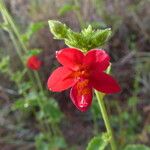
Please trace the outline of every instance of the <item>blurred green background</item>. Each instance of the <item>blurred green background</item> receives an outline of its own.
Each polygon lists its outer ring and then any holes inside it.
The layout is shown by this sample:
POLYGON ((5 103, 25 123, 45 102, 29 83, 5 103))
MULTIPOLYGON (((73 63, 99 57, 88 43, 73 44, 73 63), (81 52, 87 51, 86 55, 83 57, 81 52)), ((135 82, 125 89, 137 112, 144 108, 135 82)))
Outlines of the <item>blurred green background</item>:
MULTIPOLYGON (((79 31, 90 24, 96 29, 104 29, 108 27, 112 29, 113 33, 109 41, 102 48, 106 50, 111 56, 112 68, 112 73, 118 81, 122 88, 122 92, 118 94, 105 96, 105 100, 110 116, 112 126, 114 130, 118 145, 120 145, 120 149, 128 143, 142 143, 150 146, 150 8, 150 0, 31 0, 6 0, 4 1, 9 12, 22 35, 22 39, 29 49, 37 48, 41 50, 40 58, 43 62, 43 67, 39 72, 45 92, 47 90, 46 83, 50 73, 59 65, 55 58, 55 51, 60 49, 66 47, 63 41, 54 40, 52 34, 50 33, 47 21, 50 19, 58 20, 64 23, 75 31, 79 31)), ((10 78, 18 78, 18 76, 13 77, 14 72, 22 68, 16 52, 8 32, 4 30, 3 18, 0 14, 1 31, 0 29, 0 150, 32 150, 36 148, 40 150, 52 150, 50 149, 39 148, 41 136, 35 139, 41 130, 38 124, 32 109, 26 108, 24 104, 16 103, 17 99, 21 98, 17 84, 10 78), (12 70, 8 72, 7 56, 9 56, 9 66, 12 70)), ((58 93, 49 93, 49 99, 54 99, 58 102, 58 106, 63 114, 63 119, 58 123, 68 147, 66 148, 61 148, 59 149, 74 150, 84 150, 89 140, 99 131, 100 133, 105 130, 103 122, 95 100, 93 100, 93 106, 88 112, 82 113, 75 109, 69 98, 69 91, 58 93)), ((34 107, 34 102, 27 104, 34 107)), ((38 112, 38 107, 34 111, 38 112)), ((34 99, 34 93, 31 97, 34 99)))

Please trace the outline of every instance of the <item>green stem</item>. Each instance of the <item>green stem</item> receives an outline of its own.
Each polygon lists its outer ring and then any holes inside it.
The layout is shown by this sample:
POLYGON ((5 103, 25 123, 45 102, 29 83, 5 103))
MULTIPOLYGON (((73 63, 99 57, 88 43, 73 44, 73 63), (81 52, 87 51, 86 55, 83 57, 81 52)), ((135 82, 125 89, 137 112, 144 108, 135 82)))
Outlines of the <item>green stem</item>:
POLYGON ((34 71, 34 75, 36 79, 37 83, 38 86, 40 91, 41 91, 43 96, 45 95, 44 92, 44 90, 40 79, 39 75, 37 71, 34 71))
MULTIPOLYGON (((4 0, 0 0, 0 10, 2 14, 4 20, 7 25, 8 23, 9 27, 8 32, 10 36, 15 48, 16 48, 16 51, 24 67, 26 68, 26 65, 24 61, 22 55, 24 54, 22 53, 27 53, 27 51, 28 51, 26 46, 21 39, 21 35, 18 28, 17 27, 14 22, 13 19, 7 10, 5 5, 3 1, 4 0), (18 48, 19 44, 23 51, 20 51, 22 50, 18 48)), ((42 95, 42 97, 39 93, 41 99, 45 96, 44 92, 39 76, 37 72, 34 72, 34 76, 36 80, 38 85, 38 89, 41 91, 42 95)), ((44 103, 39 100, 39 97, 38 99, 38 103, 40 107, 40 108, 43 112, 44 114, 45 112, 44 107, 44 103)), ((31 70, 28 70, 28 74, 30 79, 33 83, 35 86, 34 82, 34 79, 30 71, 31 70)), ((45 122, 44 121, 43 126, 45 123, 45 125, 47 129, 48 130, 49 130, 49 126, 46 122, 46 119, 45 122)), ((51 131, 50 133, 52 134, 51 131)), ((36 89, 36 86, 35 87, 36 89)))
MULTIPOLYGON (((0 0, 0 10, 2 13, 4 20, 6 23, 6 24, 10 25, 10 26, 12 30, 12 32, 9 28, 9 31, 8 31, 10 35, 16 49, 18 55, 20 59, 24 66, 25 68, 26 66, 26 65, 23 60, 22 55, 22 53, 20 49, 19 51, 18 45, 17 43, 21 43, 20 44, 24 52, 27 53, 28 50, 27 49, 26 45, 22 42, 21 38, 21 34, 20 34, 19 30, 15 24, 11 16, 7 10, 5 5, 3 1, 4 0, 0 0), (17 42, 16 43, 16 38, 18 39, 19 42, 17 42), (13 31, 14 33, 13 35, 13 31), (15 35, 14 37, 14 34, 15 34, 15 35), (15 39, 15 36, 16 36, 16 37, 15 39)), ((34 73, 35 77, 37 80, 39 87, 40 90, 43 91, 43 90, 41 82, 39 78, 38 73, 34 73)), ((29 75, 30 76, 32 83, 34 80, 29 70, 28 69, 29 75)), ((43 93, 45 92, 43 92, 41 92, 43 93)))
POLYGON ((103 95, 99 92, 95 90, 96 98, 97 96, 98 104, 99 104, 102 115, 106 128, 107 132, 110 137, 110 141, 111 149, 113 150, 117 150, 113 134, 110 124, 110 123, 106 109, 103 99, 104 95, 103 95))
MULTIPOLYGON (((41 94, 38 95, 40 96, 42 101, 38 104, 41 106, 41 110, 42 110, 44 114, 46 114, 45 109, 45 105, 44 107, 45 101, 43 98, 45 98, 45 95, 43 87, 41 81, 39 77, 39 74, 35 71, 34 70, 35 79, 36 77, 37 84, 41 93, 41 94)), ((50 130, 50 126, 52 126, 52 123, 49 123, 47 122, 45 117, 42 119, 44 119, 46 127, 48 132, 52 134, 51 135, 52 137, 54 130, 53 132, 53 128, 51 129, 50 130)))
MULTIPOLYGON (((79 23, 81 27, 84 27, 84 23, 83 19, 79 10, 74 10, 75 13, 77 17, 79 23)), ((80 7, 80 5, 78 1, 79 0, 74 0, 74 4, 78 7, 80 7)))
MULTIPOLYGON (((12 41, 13 44, 16 50, 16 52, 18 55, 23 66, 26 68, 26 65, 22 57, 22 53, 21 55, 20 51, 18 47, 18 43, 13 33, 8 29, 8 32, 12 41)), ((28 71, 27 73, 30 79, 33 81, 33 79, 31 73, 28 71)), ((6 18, 5 17, 4 15, 3 17, 5 22, 8 23, 6 18)))
POLYGON ((22 50, 25 52, 27 52, 27 49, 24 44, 22 40, 21 39, 20 33, 17 27, 16 26, 16 25, 13 19, 7 10, 5 5, 3 1, 4 0, 0 0, 0 8, 3 13, 1 14, 4 14, 6 17, 8 21, 14 32, 22 47, 22 50))

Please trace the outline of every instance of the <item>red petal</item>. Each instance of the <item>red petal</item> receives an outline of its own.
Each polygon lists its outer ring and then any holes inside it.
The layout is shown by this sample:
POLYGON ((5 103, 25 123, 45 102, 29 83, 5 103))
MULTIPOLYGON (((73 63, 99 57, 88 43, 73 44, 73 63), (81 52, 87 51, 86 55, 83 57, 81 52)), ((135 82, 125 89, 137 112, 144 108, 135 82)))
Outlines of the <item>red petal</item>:
POLYGON ((72 101, 77 108, 81 111, 83 112, 87 110, 91 104, 92 100, 92 89, 89 85, 85 87, 82 87, 82 91, 78 88, 80 83, 80 81, 75 85, 73 86, 70 92, 70 96, 72 101))
POLYGON ((73 48, 67 48, 60 50, 56 52, 56 57, 59 62, 63 65, 70 68, 71 69, 76 70, 80 64, 82 64, 83 59, 84 55, 83 54, 80 50, 73 48))
POLYGON ((40 69, 40 68, 42 64, 42 63, 38 58, 37 56, 31 56, 27 61, 27 65, 29 69, 36 70, 40 69))
POLYGON ((62 91, 69 88, 74 85, 75 82, 73 78, 69 77, 72 72, 72 71, 68 69, 65 67, 60 67, 55 70, 54 71, 49 78, 47 84, 49 90, 54 91, 58 91, 56 92, 62 91))
POLYGON ((110 59, 109 55, 103 50, 98 49, 100 50, 92 49, 94 50, 90 50, 86 55, 84 58, 84 63, 85 65, 93 68, 97 68, 102 71, 106 70, 110 63, 109 64, 110 59))
POLYGON ((99 72, 95 73, 93 72, 91 79, 91 83, 93 87, 94 88, 99 91, 105 93, 109 94, 114 93, 120 92, 120 90, 121 90, 119 85, 113 77, 105 73, 101 72, 97 73, 99 72))

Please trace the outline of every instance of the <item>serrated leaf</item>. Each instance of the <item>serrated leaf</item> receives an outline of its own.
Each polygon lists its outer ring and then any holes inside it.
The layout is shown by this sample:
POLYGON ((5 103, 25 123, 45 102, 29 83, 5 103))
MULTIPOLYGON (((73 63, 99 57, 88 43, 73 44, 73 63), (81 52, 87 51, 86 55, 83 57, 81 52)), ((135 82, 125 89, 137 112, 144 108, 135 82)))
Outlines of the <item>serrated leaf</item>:
POLYGON ((85 28, 80 32, 75 32, 73 31, 64 24, 63 24, 60 22, 54 20, 50 20, 49 23, 50 28, 52 33, 54 36, 54 38, 64 40, 66 45, 68 45, 70 47, 74 47, 79 49, 84 52, 86 52, 90 50, 98 47, 101 46, 107 41, 111 34, 111 29, 109 28, 101 30, 93 30, 91 25, 90 25, 86 28, 85 28))
POLYGON ((93 47, 95 45, 97 47, 101 46, 102 45, 107 41, 111 34, 111 29, 110 28, 102 30, 97 30, 91 39, 93 47))
POLYGON ((49 20, 48 22, 51 32, 54 36, 54 38, 59 39, 65 39, 67 35, 67 33, 68 27, 64 24, 61 23, 61 22, 53 20, 49 20))
POLYGON ((78 10, 80 8, 77 6, 69 4, 67 4, 63 5, 60 9, 59 7, 58 14, 59 15, 61 16, 64 15, 69 12, 74 10, 78 10))
POLYGON ((131 145, 127 145, 125 149, 123 150, 150 150, 150 147, 144 146, 146 145, 138 144, 133 144, 131 145))
POLYGON ((86 25, 87 27, 90 23, 93 28, 94 29, 103 29, 107 28, 106 24, 103 22, 95 21, 91 21, 93 22, 87 22, 86 25))
POLYGON ((97 136, 93 138, 92 139, 88 144, 87 148, 85 149, 88 150, 104 150, 108 144, 109 140, 110 140, 110 136, 106 133, 104 133, 100 136, 97 136))

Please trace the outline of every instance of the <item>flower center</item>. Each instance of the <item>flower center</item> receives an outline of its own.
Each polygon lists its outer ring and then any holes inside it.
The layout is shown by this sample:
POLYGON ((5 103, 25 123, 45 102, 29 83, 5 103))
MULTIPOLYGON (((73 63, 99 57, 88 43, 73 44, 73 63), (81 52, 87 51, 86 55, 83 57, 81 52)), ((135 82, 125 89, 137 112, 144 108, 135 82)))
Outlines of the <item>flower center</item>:
POLYGON ((77 84, 77 88, 79 96, 84 95, 84 96, 89 94, 90 93, 89 84, 89 80, 87 79, 80 79, 77 84))
POLYGON ((73 73, 73 77, 77 79, 77 80, 84 79, 88 79, 89 75, 90 75, 89 70, 86 66, 82 65, 80 65, 78 70, 73 73))

